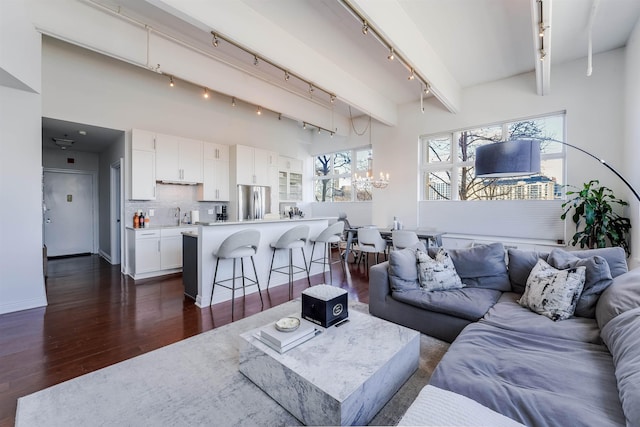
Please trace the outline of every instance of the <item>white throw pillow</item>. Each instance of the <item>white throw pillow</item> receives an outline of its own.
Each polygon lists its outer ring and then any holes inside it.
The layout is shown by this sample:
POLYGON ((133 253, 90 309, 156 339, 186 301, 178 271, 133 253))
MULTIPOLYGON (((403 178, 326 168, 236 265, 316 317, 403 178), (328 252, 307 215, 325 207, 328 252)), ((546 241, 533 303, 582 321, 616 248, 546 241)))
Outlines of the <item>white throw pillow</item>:
POLYGON ((465 287, 457 273, 449 254, 446 249, 440 248, 433 259, 425 252, 419 249, 416 250, 416 257, 418 272, 418 276, 421 287, 425 290, 430 291, 457 289, 465 287))
POLYGON ((555 321, 567 319, 573 315, 584 286, 586 273, 586 268, 583 266, 561 270, 556 269, 543 260, 539 259, 527 279, 525 290, 519 301, 521 306, 526 307, 555 321))

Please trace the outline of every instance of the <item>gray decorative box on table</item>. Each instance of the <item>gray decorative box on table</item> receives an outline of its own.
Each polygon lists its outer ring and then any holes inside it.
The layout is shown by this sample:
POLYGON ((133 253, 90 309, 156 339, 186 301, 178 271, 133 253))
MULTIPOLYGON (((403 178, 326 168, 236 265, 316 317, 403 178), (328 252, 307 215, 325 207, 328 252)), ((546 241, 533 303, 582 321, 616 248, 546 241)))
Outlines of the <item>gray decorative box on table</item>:
POLYGON ((255 338, 260 328, 241 334, 239 348, 240 355, 239 370, 247 377, 293 415, 306 425, 366 425, 413 373, 418 368, 420 337, 418 332, 366 314, 352 311, 349 322, 328 328, 317 336, 283 354, 272 349, 255 338))

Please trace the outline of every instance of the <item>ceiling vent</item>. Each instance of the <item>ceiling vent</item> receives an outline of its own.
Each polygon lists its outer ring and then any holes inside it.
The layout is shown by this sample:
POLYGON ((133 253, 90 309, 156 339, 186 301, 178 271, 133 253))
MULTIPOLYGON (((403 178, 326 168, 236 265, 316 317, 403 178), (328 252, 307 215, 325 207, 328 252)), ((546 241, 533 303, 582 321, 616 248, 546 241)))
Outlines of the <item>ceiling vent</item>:
POLYGON ((64 150, 72 146, 75 142, 74 140, 62 138, 52 138, 52 139, 57 146, 64 150))

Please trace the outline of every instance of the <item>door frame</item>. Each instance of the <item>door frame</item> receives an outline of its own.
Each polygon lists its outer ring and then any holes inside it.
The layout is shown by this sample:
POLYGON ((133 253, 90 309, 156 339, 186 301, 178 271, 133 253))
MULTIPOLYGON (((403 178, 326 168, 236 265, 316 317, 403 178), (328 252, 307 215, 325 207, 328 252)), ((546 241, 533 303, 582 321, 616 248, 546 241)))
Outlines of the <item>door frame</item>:
POLYGON ((122 158, 110 164, 110 214, 109 219, 110 241, 111 254, 110 255, 111 264, 115 265, 119 264, 123 267, 124 263, 122 258, 124 253, 124 201, 123 197, 124 193, 124 179, 122 166, 124 162, 122 158), (116 222, 118 217, 120 218, 120 223, 116 222))
MULTIPOLYGON (((98 229, 99 221, 99 207, 98 190, 99 192, 98 183, 98 175, 97 171, 54 168, 45 168, 43 170, 43 190, 44 188, 44 174, 47 172, 69 174, 79 174, 90 175, 92 180, 93 196, 91 217, 92 215, 92 237, 93 241, 92 248, 92 254, 98 253, 99 227, 98 229)), ((43 228, 44 226, 44 216, 43 214, 43 228)), ((44 192, 43 194, 43 201, 44 199, 44 192)), ((43 241, 44 239, 44 233, 43 235, 43 241)))

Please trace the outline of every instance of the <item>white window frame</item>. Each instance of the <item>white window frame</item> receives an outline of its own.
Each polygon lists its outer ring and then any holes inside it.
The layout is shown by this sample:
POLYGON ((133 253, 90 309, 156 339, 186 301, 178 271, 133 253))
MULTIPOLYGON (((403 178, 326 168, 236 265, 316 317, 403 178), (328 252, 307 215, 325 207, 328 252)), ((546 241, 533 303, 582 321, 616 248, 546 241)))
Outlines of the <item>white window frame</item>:
POLYGON ((371 158, 373 162, 373 153, 371 145, 369 145, 348 149, 341 149, 330 152, 317 154, 312 157, 313 163, 312 173, 313 197, 315 203, 332 203, 355 202, 368 202, 371 200, 357 200, 357 191, 354 187, 355 175, 362 176, 362 171, 357 169, 357 153, 363 151, 371 151, 371 158), (337 201, 332 199, 327 201, 315 200, 316 196, 316 190, 317 182, 326 179, 339 179, 341 178, 350 178, 351 182, 351 200, 339 200, 337 201), (334 167, 335 153, 350 152, 351 168, 351 172, 338 174, 332 172, 336 171, 334 167), (319 156, 330 156, 330 170, 332 173, 325 175, 316 175, 316 171, 315 162, 319 156))
MULTIPOLYGON (((464 167, 474 166, 474 161, 459 161, 459 146, 457 142, 461 133, 471 129, 485 128, 502 126, 502 134, 501 141, 505 141, 508 134, 508 125, 517 122, 559 116, 563 116, 563 141, 567 142, 566 133, 566 110, 547 114, 507 120, 500 122, 475 126, 471 126, 451 131, 432 134, 421 135, 419 139, 420 161, 419 171, 420 181, 420 201, 430 202, 435 200, 428 199, 427 177, 429 173, 440 172, 449 172, 451 177, 451 198, 447 201, 468 201, 459 199, 459 184, 460 170, 464 167), (428 163, 429 140, 437 139, 440 138, 449 138, 451 143, 451 161, 428 163)), ((562 182, 566 182, 567 173, 566 146, 562 143, 560 152, 554 153, 541 153, 541 162, 549 160, 562 160, 562 182)), ((562 192, 561 199, 566 199, 566 194, 562 192)), ((467 200, 473 202, 479 200, 467 200)))

